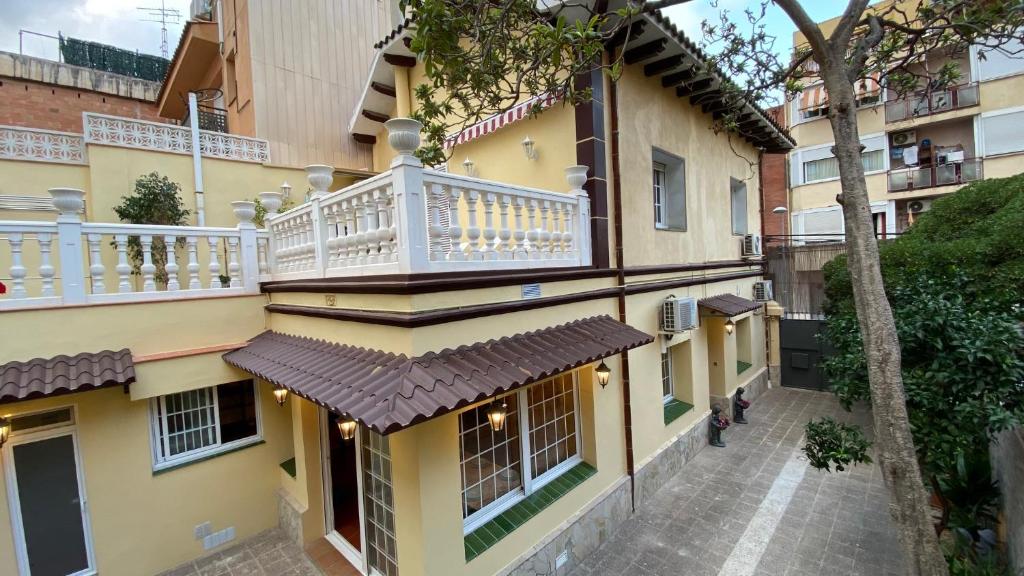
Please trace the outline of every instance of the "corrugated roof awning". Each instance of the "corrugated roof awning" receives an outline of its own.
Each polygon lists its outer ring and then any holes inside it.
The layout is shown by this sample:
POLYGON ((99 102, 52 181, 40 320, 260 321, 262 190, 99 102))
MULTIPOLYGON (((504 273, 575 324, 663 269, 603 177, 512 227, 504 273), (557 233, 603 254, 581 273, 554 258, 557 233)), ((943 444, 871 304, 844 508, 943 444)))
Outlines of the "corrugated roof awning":
POLYGON ((723 294, 702 299, 698 301, 699 306, 707 309, 718 314, 730 317, 739 315, 759 308, 762 304, 757 302, 731 294, 723 294))
POLYGON ((50 358, 38 358, 23 362, 9 362, 0 366, 0 403, 5 403, 119 385, 126 386, 134 382, 136 377, 130 349, 123 349, 117 352, 107 350, 95 353, 83 353, 73 356, 60 355, 50 358))
POLYGON ((224 354, 224 361, 334 411, 357 420, 379 433, 387 434, 476 402, 651 342, 654 337, 606 316, 598 316, 540 330, 410 358, 405 356, 268 331, 256 337, 246 347, 224 354))

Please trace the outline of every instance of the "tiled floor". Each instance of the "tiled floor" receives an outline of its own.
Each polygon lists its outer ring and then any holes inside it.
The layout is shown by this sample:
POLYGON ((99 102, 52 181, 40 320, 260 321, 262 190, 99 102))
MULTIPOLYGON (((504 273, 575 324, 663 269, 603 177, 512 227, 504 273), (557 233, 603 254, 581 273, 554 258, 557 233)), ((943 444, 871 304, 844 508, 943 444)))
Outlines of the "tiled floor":
POLYGON ((850 415, 842 410, 831 394, 790 389, 772 389, 757 400, 747 414, 749 425, 734 425, 725 432, 726 448, 706 447, 629 520, 599 551, 584 560, 572 576, 620 575, 797 576, 825 574, 883 576, 901 574, 900 552, 887 511, 888 497, 877 465, 861 466, 843 473, 823 473, 810 468, 800 451, 804 423, 811 418, 830 414, 842 420, 870 423, 869 415, 862 410, 850 415))
POLYGON ((326 576, 360 576, 360 572, 346 560, 338 550, 329 542, 324 538, 322 538, 306 547, 306 553, 313 562, 322 572, 326 576))
POLYGON ((321 576, 321 571, 317 569, 299 546, 290 540, 278 529, 269 530, 218 553, 184 565, 162 575, 163 576, 321 576))

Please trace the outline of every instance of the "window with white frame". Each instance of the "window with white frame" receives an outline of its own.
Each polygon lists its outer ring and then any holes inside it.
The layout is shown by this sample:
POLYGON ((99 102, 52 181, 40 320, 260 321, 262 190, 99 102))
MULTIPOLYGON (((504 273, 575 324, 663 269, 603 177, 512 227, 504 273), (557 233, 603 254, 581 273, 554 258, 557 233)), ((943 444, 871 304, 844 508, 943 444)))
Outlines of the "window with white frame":
POLYGON ((736 235, 743 235, 747 233, 747 187, 745 182, 731 178, 730 183, 732 233, 736 235))
POLYGON ((258 441, 260 437, 259 404, 254 382, 249 380, 161 396, 153 399, 151 405, 151 420, 153 440, 154 470, 225 451, 258 441))
POLYGON ((980 121, 985 156, 990 156, 1024 151, 1024 140, 1019 136, 1024 130, 1024 109, 1014 111, 983 114, 980 121))
POLYGON ((1020 56, 1021 51, 1024 50, 1024 42, 1017 39, 1012 39, 998 49, 978 49, 978 73, 980 80, 984 81, 1024 73, 1024 60, 1020 56))
MULTIPOLYGON (((839 174, 838 161, 831 153, 831 145, 824 145, 795 151, 791 153, 791 182, 793 186, 838 178, 839 174)), ((886 170, 886 140, 885 135, 876 135, 863 138, 862 143, 865 147, 861 157, 865 173, 870 173, 886 170)))
POLYGON ((666 350, 661 353, 661 372, 662 390, 663 402, 668 402, 672 400, 674 396, 673 385, 672 362, 670 350, 666 350))
POLYGON ((501 398, 506 405, 507 415, 502 431, 494 432, 487 417, 488 403, 460 413, 460 440, 464 529, 469 532, 581 461, 577 386, 574 373, 565 373, 501 398))
POLYGON ((655 226, 659 229, 686 230, 686 206, 685 163, 683 159, 654 148, 652 155, 652 177, 655 226))

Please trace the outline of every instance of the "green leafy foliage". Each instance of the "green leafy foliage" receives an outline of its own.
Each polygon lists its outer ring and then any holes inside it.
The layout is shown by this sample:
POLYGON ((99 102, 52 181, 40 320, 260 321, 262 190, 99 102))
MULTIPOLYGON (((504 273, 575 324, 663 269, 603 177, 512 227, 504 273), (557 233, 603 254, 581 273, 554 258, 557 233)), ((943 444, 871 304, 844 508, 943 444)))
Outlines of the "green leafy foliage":
POLYGON ((954 537, 946 545, 944 551, 948 566, 950 576, 1016 576, 1003 559, 994 551, 982 552, 976 548, 972 539, 960 533, 954 532, 954 537))
POLYGON ((806 443, 803 450, 813 468, 830 472, 833 465, 837 472, 841 472, 851 465, 870 463, 871 459, 867 452, 870 444, 858 427, 837 421, 829 417, 825 417, 820 420, 808 422, 805 427, 806 443))
MULTIPOLYGON (((256 215, 253 220, 254 224, 259 228, 263 228, 265 225, 265 221, 267 210, 258 197, 251 199, 255 204, 256 215)), ((281 206, 278 210, 278 214, 284 212, 290 209, 294 206, 294 201, 290 199, 283 199, 281 206)))
MULTIPOLYGON (((978 182, 935 202, 931 210, 920 217, 905 235, 879 247, 887 294, 895 317, 901 345, 902 369, 910 423, 923 473, 941 478, 957 468, 958 455, 985 449, 996 433, 1024 423, 1024 252, 1020 240, 1024 224, 1024 175, 978 182)), ((869 397, 867 371, 845 258, 836 258, 825 267, 829 314, 827 337, 836 352, 823 364, 834 390, 845 407, 869 397)))
MULTIPOLYGON (((114 212, 122 222, 137 224, 148 224, 181 226, 187 224, 190 211, 185 209, 180 195, 181 191, 180 185, 157 173, 157 171, 137 178, 133 194, 122 197, 121 203, 114 207, 114 212)), ((157 269, 155 276, 157 282, 166 283, 167 279, 164 267, 166 260, 166 250, 163 238, 155 235, 151 251, 153 262, 157 269)), ((143 260, 141 246, 137 237, 130 237, 128 247, 133 266, 133 273, 138 274, 143 260)))
POLYGON ((937 481, 948 510, 947 525, 951 528, 961 528, 974 535, 979 528, 995 523, 1000 493, 997 485, 992 479, 988 450, 977 450, 967 453, 958 453, 955 459, 955 466, 937 477, 937 481))

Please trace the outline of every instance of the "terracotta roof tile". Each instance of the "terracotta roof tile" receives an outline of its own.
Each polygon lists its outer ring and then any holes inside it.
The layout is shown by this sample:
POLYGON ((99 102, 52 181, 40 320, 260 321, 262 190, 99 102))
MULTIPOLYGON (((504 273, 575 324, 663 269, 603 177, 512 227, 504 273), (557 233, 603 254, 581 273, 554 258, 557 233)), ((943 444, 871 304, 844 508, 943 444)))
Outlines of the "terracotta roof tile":
POLYGON ((124 349, 115 352, 107 350, 95 353, 83 353, 73 356, 60 355, 50 358, 38 358, 23 362, 15 361, 0 365, 0 403, 37 398, 61 393, 81 391, 116 385, 127 385, 135 381, 134 367, 130 350, 124 349))
POLYGON ((266 332, 256 337, 246 347, 224 354, 225 361, 330 409, 358 420, 380 433, 389 433, 495 395, 651 342, 654 337, 606 316, 597 316, 549 328, 408 358, 400 355, 271 332, 266 332))
POLYGON ((760 303, 731 294, 724 294, 702 299, 698 301, 699 306, 706 308, 727 316, 734 316, 754 310, 760 307, 760 303))

